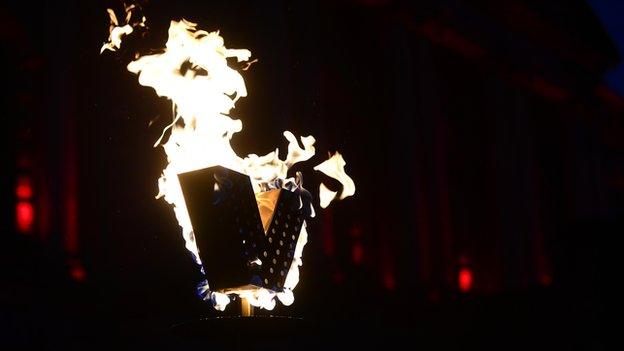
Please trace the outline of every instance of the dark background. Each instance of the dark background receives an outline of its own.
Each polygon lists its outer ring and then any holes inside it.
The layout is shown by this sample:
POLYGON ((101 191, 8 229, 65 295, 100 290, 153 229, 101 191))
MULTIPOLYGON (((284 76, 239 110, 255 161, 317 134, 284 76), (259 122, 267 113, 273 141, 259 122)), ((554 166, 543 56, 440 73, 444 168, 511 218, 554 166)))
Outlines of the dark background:
POLYGON ((622 4, 616 1, 452 0, 428 1, 356 0, 307 2, 293 1, 153 1, 143 6, 150 30, 124 40, 122 52, 98 54, 108 35, 107 7, 121 8, 118 1, 74 1, 39 3, 4 1, 0 4, 0 43, 2 71, 2 139, 0 270, 0 344, 45 349, 154 348, 183 349, 187 346, 230 349, 244 342, 271 349, 301 341, 304 349, 391 347, 403 342, 412 349, 605 349, 612 333, 608 321, 614 300, 608 294, 618 282, 618 236, 623 234, 624 156, 621 48, 624 36, 622 4), (142 86, 124 69, 134 51, 164 46, 169 20, 184 18, 196 22, 205 30, 220 30, 228 47, 250 49, 259 62, 243 73, 250 95, 238 103, 233 115, 242 119, 245 128, 232 141, 239 155, 267 153, 277 146, 285 154, 284 130, 317 137, 317 157, 297 169, 304 171, 306 185, 315 193, 322 176, 311 168, 339 149, 358 188, 355 196, 318 211, 308 228, 309 239, 293 306, 259 314, 287 315, 304 318, 291 334, 250 337, 248 324, 237 335, 207 327, 193 337, 175 337, 170 326, 218 314, 194 296, 198 275, 186 251, 172 211, 164 201, 155 199, 158 177, 166 160, 163 150, 151 147, 170 118, 170 104, 142 86))

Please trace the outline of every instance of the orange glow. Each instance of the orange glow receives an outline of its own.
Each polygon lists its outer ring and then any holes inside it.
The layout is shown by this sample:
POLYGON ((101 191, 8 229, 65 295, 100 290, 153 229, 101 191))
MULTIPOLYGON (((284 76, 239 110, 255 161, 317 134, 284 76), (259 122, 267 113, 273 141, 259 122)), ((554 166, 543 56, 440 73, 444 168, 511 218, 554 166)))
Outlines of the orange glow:
POLYGON ((34 209, 31 203, 26 201, 19 201, 16 206, 16 224, 17 228, 20 232, 27 233, 31 232, 33 227, 35 212, 34 214, 34 209))
POLYGON ((468 292, 472 289, 473 281, 473 276, 472 272, 469 268, 465 268, 465 267, 460 269, 458 276, 458 284, 460 291, 464 293, 468 292))

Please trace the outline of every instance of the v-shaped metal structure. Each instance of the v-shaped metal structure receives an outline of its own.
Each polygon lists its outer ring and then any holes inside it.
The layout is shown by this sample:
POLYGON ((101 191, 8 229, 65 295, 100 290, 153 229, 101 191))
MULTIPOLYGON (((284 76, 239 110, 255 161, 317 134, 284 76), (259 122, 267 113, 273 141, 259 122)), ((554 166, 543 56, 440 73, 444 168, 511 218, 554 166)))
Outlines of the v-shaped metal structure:
POLYGON ((190 172, 179 174, 179 179, 192 225, 201 261, 211 290, 223 292, 260 287, 282 292, 286 277, 293 262, 295 249, 305 217, 299 192, 283 189, 273 190, 255 195, 248 176, 220 166, 216 166, 190 172))

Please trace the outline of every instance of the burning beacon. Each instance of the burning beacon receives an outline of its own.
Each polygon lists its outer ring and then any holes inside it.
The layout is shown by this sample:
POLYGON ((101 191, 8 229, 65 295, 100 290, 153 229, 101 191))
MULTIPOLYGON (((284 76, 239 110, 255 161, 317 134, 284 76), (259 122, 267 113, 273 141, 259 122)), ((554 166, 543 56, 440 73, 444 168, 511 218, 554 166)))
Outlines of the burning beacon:
MULTIPOLYGON (((163 146, 168 162, 158 180, 159 192, 157 196, 171 205, 181 229, 186 246, 206 278, 198 286, 198 294, 217 309, 224 310, 233 297, 257 307, 272 309, 278 300, 286 306, 295 301, 293 292, 298 282, 303 250, 307 240, 306 222, 315 215, 311 193, 304 188, 303 174, 288 172, 294 164, 308 160, 315 155, 314 136, 297 137, 287 130, 283 134, 288 143, 287 156, 280 158, 279 149, 262 156, 251 154, 241 158, 229 143, 234 134, 242 131, 242 122, 234 117, 233 110, 237 101, 248 95, 241 72, 227 62, 237 61, 237 66, 249 67, 251 54, 248 50, 227 48, 219 32, 209 32, 198 29, 196 24, 185 20, 171 21, 165 47, 157 53, 139 56, 127 65, 128 70, 138 76, 139 84, 153 88, 157 95, 171 101, 173 114, 171 124, 167 126, 154 146, 163 146)), ((355 193, 355 185, 344 169, 346 162, 337 151, 332 157, 313 168, 341 182, 343 188, 340 194, 331 191, 321 183, 319 189, 320 206, 325 209, 333 199, 343 199, 355 193)), ((134 5, 126 9, 125 23, 120 23, 112 10, 108 10, 111 24, 109 38, 100 51, 114 51, 122 47, 122 37, 131 34, 135 28, 145 28, 146 17, 137 18, 134 5)))

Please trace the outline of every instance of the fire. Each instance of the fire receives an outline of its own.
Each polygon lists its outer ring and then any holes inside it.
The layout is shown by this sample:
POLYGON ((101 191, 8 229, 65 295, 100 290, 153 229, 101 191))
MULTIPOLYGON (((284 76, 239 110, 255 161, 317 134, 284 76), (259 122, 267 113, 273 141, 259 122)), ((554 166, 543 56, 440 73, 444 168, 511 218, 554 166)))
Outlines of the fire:
MULTIPOLYGON (((355 194, 355 183, 346 173, 344 168, 347 163, 339 152, 337 152, 327 160, 313 168, 339 181, 342 185, 343 189, 339 198, 341 200, 347 197, 355 194)), ((321 182, 319 191, 320 201, 320 205, 323 209, 327 207, 331 201, 335 199, 337 192, 331 191, 321 182)))
POLYGON ((115 51, 121 47, 122 36, 130 35, 134 31, 134 27, 145 27, 146 18, 143 16, 140 21, 132 22, 132 16, 133 12, 136 8, 136 4, 125 6, 126 17, 125 18, 126 25, 120 26, 117 17, 112 9, 107 9, 110 18, 109 37, 107 42, 102 45, 100 52, 101 53, 106 50, 115 51))
MULTIPOLYGON (((197 263, 202 265, 192 227, 177 174, 214 166, 222 166, 244 174, 250 177, 264 226, 267 231, 267 215, 274 206, 275 196, 271 195, 271 190, 293 191, 301 185, 301 173, 288 177, 288 171, 296 163, 309 160, 315 155, 315 139, 311 136, 297 138, 293 133, 286 130, 283 134, 288 143, 288 151, 285 159, 280 159, 279 149, 262 156, 251 154, 243 158, 237 154, 230 144, 231 137, 242 130, 242 122, 231 115, 237 101, 248 94, 242 74, 228 64, 228 58, 249 67, 251 54, 249 50, 227 48, 219 32, 209 32, 198 29, 196 24, 183 19, 171 22, 165 47, 160 53, 142 56, 128 64, 127 69, 137 75, 140 84, 154 89, 158 96, 171 100, 173 113, 171 124, 164 129, 161 136, 154 146, 163 145, 168 163, 158 180, 159 190, 158 198, 162 198, 172 206, 186 245, 197 263)), ((304 220, 295 249, 294 260, 287 273, 283 291, 278 292, 262 288, 250 290, 222 291, 211 291, 208 281, 203 281, 198 287, 198 292, 204 299, 212 301, 216 309, 223 310, 230 301, 229 295, 234 294, 247 299, 254 306, 271 309, 275 306, 276 298, 286 305, 290 305, 294 300, 293 290, 298 283, 302 252, 307 240, 306 224, 304 220)), ((333 157, 314 168, 338 180, 344 185, 340 199, 355 194, 355 185, 344 171, 345 162, 337 152, 333 157)), ((132 25, 119 26, 113 11, 109 10, 111 21, 111 32, 108 43, 101 50, 120 48, 122 35, 132 33, 132 25)), ((321 206, 326 207, 336 194, 328 200, 321 187, 321 206)), ((142 21, 134 25, 144 26, 144 16, 142 21)), ((314 216, 314 210, 310 204, 309 212, 314 216)))

